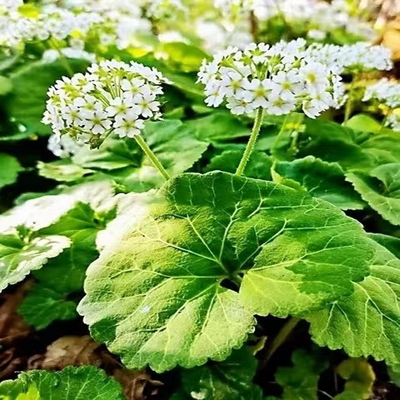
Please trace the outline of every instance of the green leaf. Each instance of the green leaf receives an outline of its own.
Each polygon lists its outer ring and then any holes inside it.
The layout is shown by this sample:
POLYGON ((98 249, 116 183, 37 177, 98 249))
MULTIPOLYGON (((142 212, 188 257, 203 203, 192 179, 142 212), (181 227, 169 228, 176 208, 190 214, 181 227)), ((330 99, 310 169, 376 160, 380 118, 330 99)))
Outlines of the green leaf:
POLYGON ((160 193, 148 215, 132 221, 121 239, 104 248, 99 258, 89 267, 85 284, 86 296, 78 308, 95 339, 106 343, 112 352, 120 354, 128 367, 141 368, 148 364, 156 371, 163 371, 179 365, 189 368, 203 363, 209 358, 220 361, 228 356, 232 348, 241 346, 255 323, 251 312, 286 314, 321 307, 343 295, 350 295, 353 289, 352 281, 361 281, 368 272, 368 261, 372 255, 369 240, 358 223, 344 216, 342 212, 333 206, 287 187, 270 182, 239 177, 226 173, 209 173, 204 175, 185 174, 169 181, 160 193), (241 306, 238 294, 224 285, 227 279, 238 281, 244 272, 245 276, 241 290, 241 299, 252 312, 241 306), (256 256, 256 269, 250 269, 256 256))
POLYGON ((51 225, 57 221, 65 214, 75 206, 77 202, 83 202, 89 204, 94 210, 101 209, 114 195, 114 189, 110 181, 97 181, 84 183, 70 187, 61 188, 57 193, 30 199, 8 211, 0 216, 0 232, 14 232, 15 227, 24 226, 34 231, 42 229, 51 225))
POLYGON ((379 166, 371 171, 368 175, 360 173, 351 173, 347 174, 347 180, 352 183, 355 189, 367 203, 385 219, 394 225, 400 225, 400 163, 392 163, 379 166))
POLYGON ((344 379, 346 380, 345 388, 344 392, 333 398, 336 400, 349 400, 353 399, 358 400, 366 400, 371 398, 375 379, 375 375, 373 369, 366 359, 354 358, 343 361, 336 369, 337 373, 344 379))
POLYGON ((107 376, 104 371, 91 366, 85 366, 81 367, 67 367, 59 372, 53 372, 36 370, 21 373, 17 379, 4 381, 0 384, 0 399, 5 400, 86 400, 90 399, 101 400, 123 400, 122 387, 113 379, 107 376))
POLYGON ((177 69, 181 71, 187 72, 191 72, 198 71, 202 63, 203 59, 208 58, 208 54, 199 48, 192 45, 190 45, 180 42, 171 42, 169 43, 162 43, 160 46, 160 50, 166 53, 169 58, 168 63, 173 66, 177 69))
POLYGON ((225 361, 218 363, 212 363, 196 368, 181 371, 182 381, 182 394, 184 399, 221 400, 231 399, 240 400, 260 400, 263 398, 261 388, 256 385, 252 382, 257 366, 257 361, 247 348, 243 348, 233 352, 225 361))
POLYGON ((38 237, 26 242, 16 234, 0 234, 0 291, 4 290, 8 285, 17 283, 23 280, 31 271, 39 269, 51 258, 57 257, 62 251, 70 246, 70 240, 64 236, 52 235, 53 236, 38 237))
POLYGON ((208 147, 208 143, 197 138, 193 125, 188 123, 182 123, 176 120, 168 120, 170 121, 150 122, 146 124, 143 136, 147 143, 151 148, 160 160, 165 168, 173 175, 179 174, 189 169, 195 162, 199 160, 208 147))
POLYGON ((11 92, 12 90, 13 89, 11 80, 9 78, 0 75, 0 96, 3 96, 11 92))
POLYGON ((22 167, 16 158, 10 155, 4 153, 0 153, 0 164, 1 168, 0 173, 0 188, 16 182, 18 175, 23 169, 22 167))
MULTIPOLYGON (((344 172, 338 163, 329 163, 309 155, 308 157, 290 162, 278 162, 275 167, 275 171, 283 177, 296 181, 309 192, 308 193, 331 203, 344 210, 363 209, 365 204, 362 200, 359 195, 349 183, 345 181, 345 177, 344 172)), ((281 183, 285 183, 284 179, 281 183)))
POLYGON ((354 283, 354 291, 352 295, 344 299, 332 303, 323 310, 315 312, 305 318, 311 323, 310 331, 315 342, 321 346, 327 346, 331 349, 343 349, 350 357, 365 357, 372 356, 377 360, 385 360, 390 364, 400 363, 400 337, 398 333, 400 328, 400 260, 383 247, 371 240, 371 244, 375 249, 375 256, 371 263, 371 273, 363 282, 354 283))
POLYGON ((359 114, 355 115, 345 123, 345 126, 352 128, 353 130, 365 132, 369 132, 378 133, 382 130, 382 126, 380 123, 370 116, 366 114, 359 114))
POLYGON ((60 319, 65 320, 75 318, 77 314, 76 309, 78 301, 82 296, 84 279, 87 267, 95 260, 98 255, 96 248, 96 239, 98 231, 104 227, 107 221, 99 222, 98 217, 90 206, 84 203, 77 203, 75 207, 61 217, 59 221, 47 228, 43 229, 38 233, 46 235, 58 233, 71 239, 73 243, 71 247, 65 251, 58 257, 54 258, 42 269, 33 273, 38 283, 26 296, 20 308, 20 312, 28 323, 38 329, 42 329, 55 320, 60 319))
MULTIPOLYGON (((94 150, 84 148, 72 158, 72 163, 77 165, 77 171, 88 173, 87 169, 96 170, 111 179, 124 186, 127 191, 142 192, 161 186, 164 180, 158 171, 133 139, 117 139, 110 137, 105 142, 100 149, 94 150)), ((167 120, 158 122, 148 122, 145 127, 143 135, 147 143, 166 169, 172 176, 177 175, 192 167, 195 162, 199 160, 208 147, 208 143, 197 139, 193 130, 193 126, 189 126, 178 120, 167 120)))
POLYGON ((67 300, 65 296, 57 291, 39 284, 33 287, 25 298, 18 311, 23 317, 26 322, 37 329, 42 329, 49 325, 56 320, 67 320, 76 318, 78 315, 76 309, 78 302, 67 300))
POLYGON ((312 155, 325 161, 339 163, 346 172, 351 171, 362 171, 367 172, 374 168, 386 163, 400 163, 400 142, 396 133, 386 131, 379 133, 358 132, 336 123, 318 119, 314 120, 306 119, 306 131, 301 136, 299 143, 299 150, 296 156, 298 158, 302 158, 308 155, 312 155))
POLYGON ((386 248, 398 258, 400 259, 400 238, 392 236, 381 234, 369 233, 368 236, 381 245, 386 248))
MULTIPOLYGON (((7 109, 10 116, 18 122, 24 125, 29 132, 41 134, 47 134, 51 132, 50 127, 42 124, 41 121, 45 108, 45 104, 47 99, 47 92, 50 86, 54 84, 56 80, 68 75, 61 61, 57 61, 49 64, 42 61, 36 61, 26 65, 10 76, 13 89, 12 95, 7 102, 7 109)), ((81 72, 85 70, 89 64, 86 60, 74 60, 70 59, 69 62, 74 72, 81 72)))
POLYGON ((275 376, 277 383, 283 387, 283 400, 318 400, 318 383, 321 373, 327 368, 328 364, 321 354, 315 351, 310 353, 302 349, 294 351, 292 358, 293 366, 280 368, 275 376))
POLYGON ((238 138, 250 136, 250 129, 230 113, 223 111, 217 111, 205 117, 203 117, 186 122, 186 125, 192 130, 194 135, 200 140, 209 142, 230 140, 238 138))
MULTIPOLYGON (((271 180, 271 172, 270 172, 273 162, 272 158, 265 154, 266 153, 255 151, 257 152, 253 152, 244 172, 245 177, 254 178, 267 180, 271 180)), ((211 171, 218 170, 235 173, 238 166, 243 155, 243 151, 237 150, 227 150, 211 159, 210 164, 206 167, 206 171, 211 171)))
POLYGON ((63 182, 71 182, 76 181, 82 178, 86 175, 90 174, 94 172, 93 170, 83 168, 78 165, 72 164, 70 160, 66 159, 48 163, 39 162, 37 166, 39 175, 44 177, 50 179, 63 182))

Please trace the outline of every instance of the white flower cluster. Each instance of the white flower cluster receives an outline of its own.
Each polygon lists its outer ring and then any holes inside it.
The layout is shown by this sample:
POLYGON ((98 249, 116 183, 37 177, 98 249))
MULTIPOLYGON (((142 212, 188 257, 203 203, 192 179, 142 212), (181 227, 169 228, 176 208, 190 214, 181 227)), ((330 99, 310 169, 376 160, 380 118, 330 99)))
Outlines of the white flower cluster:
POLYGON ((102 18, 96 13, 90 12, 75 13, 66 9, 51 5, 45 7, 41 9, 32 9, 25 12, 22 4, 19 6, 10 8, 0 7, 0 45, 11 47, 18 47, 21 43, 36 40, 43 41, 52 38, 59 40, 63 40, 73 33, 79 32, 84 36, 94 24, 98 24, 102 22, 102 18))
POLYGON ((400 83, 396 81, 392 81, 384 78, 374 84, 367 87, 363 100, 364 101, 377 100, 385 105, 389 108, 388 115, 385 121, 385 125, 390 127, 394 130, 400 132, 400 83))
POLYGON ((22 43, 34 40, 44 41, 53 38, 59 40, 67 40, 67 46, 83 50, 86 38, 97 38, 102 45, 116 45, 119 49, 127 48, 132 42, 135 33, 143 31, 150 32, 151 28, 150 22, 142 17, 142 11, 139 5, 129 0, 116 0, 112 2, 106 0, 86 1, 65 1, 62 7, 51 2, 38 7, 25 10, 21 0, 16 0, 19 6, 7 7, 0 2, 0 45, 11 47, 16 47, 22 43))
POLYGON ((345 0, 335 0, 329 2, 318 0, 214 0, 215 7, 221 9, 224 15, 234 14, 243 10, 253 11, 260 21, 266 21, 276 17, 283 17, 286 23, 294 23, 298 26, 303 26, 309 37, 318 40, 324 40, 328 33, 339 29, 364 39, 373 39, 376 35, 373 28, 369 22, 363 20, 356 16, 351 15, 349 3, 345 0))
POLYGON ((304 51, 308 56, 313 58, 317 61, 324 63, 334 69, 336 73, 343 74, 366 72, 374 70, 390 70, 394 67, 391 59, 392 55, 390 49, 380 45, 374 45, 364 42, 359 42, 354 44, 341 46, 335 45, 327 45, 315 43, 304 51))
POLYGON ((169 18, 177 14, 177 12, 186 12, 187 8, 184 5, 181 0, 143 0, 143 6, 145 9, 147 16, 157 19, 169 18))
POLYGON ((258 44, 251 44, 242 51, 232 47, 215 55, 211 62, 204 61, 199 73, 199 81, 205 85, 206 102, 208 106, 217 107, 225 101, 233 114, 249 114, 260 108, 266 109, 269 114, 276 115, 282 115, 301 109, 307 116, 314 118, 330 107, 336 107, 343 93, 343 86, 340 76, 334 74, 328 66, 304 55, 304 41, 300 39, 292 42, 281 42, 273 46, 262 43, 258 44))
POLYGON ((121 137, 135 137, 143 129, 145 120, 150 119, 156 119, 160 117, 160 103, 156 98, 163 93, 161 84, 167 81, 160 72, 153 68, 146 67, 141 64, 133 62, 129 64, 112 60, 91 65, 86 74, 76 74, 71 78, 65 77, 48 90, 49 98, 46 105, 46 109, 43 119, 43 123, 51 125, 54 132, 57 136, 68 135, 81 143, 88 143, 93 147, 98 147, 109 134, 113 133, 121 137))
POLYGON ((263 21, 282 15, 287 23, 295 23, 299 26, 303 26, 309 37, 319 40, 324 40, 328 33, 338 30, 344 31, 364 39, 371 39, 375 38, 376 34, 371 24, 356 16, 351 15, 350 3, 345 0, 335 0, 328 2, 317 0, 254 0, 254 11, 258 18, 263 21))

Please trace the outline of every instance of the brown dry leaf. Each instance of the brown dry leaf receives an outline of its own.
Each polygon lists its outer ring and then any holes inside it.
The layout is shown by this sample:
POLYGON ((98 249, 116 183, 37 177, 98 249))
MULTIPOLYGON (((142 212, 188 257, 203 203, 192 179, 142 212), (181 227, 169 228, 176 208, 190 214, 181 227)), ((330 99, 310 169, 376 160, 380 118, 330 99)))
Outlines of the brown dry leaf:
POLYGON ((0 355, 0 380, 6 379, 12 377, 15 371, 20 370, 24 368, 26 364, 26 358, 16 356, 16 348, 12 348, 1 352, 0 355))
POLYGON ((148 373, 139 371, 134 371, 123 369, 116 369, 114 372, 114 376, 117 381, 122 385, 124 389, 124 393, 127 400, 143 400, 150 399, 158 393, 158 388, 163 385, 161 382, 152 380, 150 375, 148 373))
POLYGON ((7 291, 0 294, 0 346, 13 346, 20 340, 25 338, 33 331, 31 327, 28 326, 17 312, 18 308, 32 284, 32 280, 27 280, 22 284, 7 291))
POLYGON ((90 336, 64 336, 52 343, 48 346, 45 354, 41 356, 33 356, 29 361, 29 369, 39 369, 60 370, 69 365, 77 366, 88 365, 93 365, 99 367, 103 364, 101 352, 97 351, 101 345, 92 340, 90 336))

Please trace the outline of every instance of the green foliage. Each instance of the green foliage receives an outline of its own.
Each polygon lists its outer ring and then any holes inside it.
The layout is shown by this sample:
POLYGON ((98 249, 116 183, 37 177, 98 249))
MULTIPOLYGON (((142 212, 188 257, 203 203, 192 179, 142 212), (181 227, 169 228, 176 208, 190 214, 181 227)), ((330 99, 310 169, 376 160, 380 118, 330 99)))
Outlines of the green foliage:
POLYGON ((335 400, 351 400, 353 399, 366 400, 371 398, 373 384, 375 380, 375 374, 370 364, 364 359, 353 359, 344 360, 337 368, 336 371, 342 378, 346 380, 345 388, 344 392, 334 397, 335 400))
POLYGON ((309 155, 308 157, 290 162, 279 162, 275 167, 275 171, 284 178, 280 181, 285 184, 290 184, 287 179, 293 180, 297 182, 306 189, 309 194, 327 201, 344 210, 364 209, 364 203, 349 183, 345 181, 345 176, 343 170, 338 163, 329 163, 309 155))
POLYGON ((368 273, 368 262, 372 255, 368 239, 358 224, 346 217, 335 207, 287 187, 268 182, 236 177, 227 173, 210 173, 205 175, 188 174, 175 178, 166 185, 148 215, 139 220, 135 219, 121 240, 104 249, 99 258, 90 266, 85 284, 86 297, 79 307, 95 338, 106 343, 113 352, 121 354, 126 365, 133 368, 140 368, 147 364, 157 371, 163 371, 178 365, 191 367, 202 364, 209 358, 221 361, 227 357, 232 348, 240 346, 254 327, 253 313, 285 316, 291 313, 302 314, 312 309, 321 308, 341 296, 351 295, 354 282, 360 282, 368 273), (237 282, 245 274, 239 295, 220 284, 228 279, 237 282), (258 288, 267 284, 270 290, 263 291, 258 288))
POLYGON ((91 366, 86 366, 82 367, 68 367, 59 372, 52 372, 36 370, 21 374, 15 381, 10 380, 0 383, 0 400, 46 400, 50 399, 57 400, 87 400, 91 398, 98 400, 123 400, 122 387, 115 381, 111 378, 107 377, 103 371, 91 366))
MULTIPOLYGON (((196 75, 204 59, 216 50, 196 32, 200 21, 219 49, 229 42, 241 47, 248 34, 271 43, 304 36, 309 43, 319 24, 286 18, 281 12, 267 21, 256 21, 257 15, 237 6, 233 13, 217 11, 209 0, 181 1, 189 8, 186 14, 168 5, 160 10, 167 13, 149 17, 150 4, 138 10, 144 27, 133 25, 127 45, 112 43, 115 32, 108 21, 85 37, 84 29, 73 31, 69 37, 25 41, 0 52, 0 279, 7 339, 14 339, 14 323, 21 316, 43 348, 63 320, 67 330, 60 329, 59 336, 82 330, 82 316, 93 338, 119 358, 125 368, 149 368, 156 372, 175 371, 155 378, 168 383, 155 398, 178 400, 277 400, 316 400, 328 396, 336 400, 366 400, 373 396, 374 373, 371 360, 385 361, 391 380, 400 386, 400 135, 385 126, 388 110, 380 102, 361 103, 364 87, 380 74, 349 73, 342 82, 357 82, 356 95, 351 97, 351 116, 348 120, 343 106, 312 120, 299 111, 283 116, 264 115, 260 133, 242 177, 235 175, 254 125, 254 115, 234 115, 224 105, 215 109, 204 105, 205 95, 196 75), (163 85, 160 121, 146 123, 140 137, 172 178, 166 182, 134 138, 120 138, 111 131, 100 148, 77 147, 69 158, 55 159, 46 148, 50 128, 41 123, 48 89, 59 78, 87 70, 88 61, 60 57, 54 62, 45 62, 44 50, 60 51, 79 43, 98 60, 111 59, 136 62, 159 69, 170 82, 163 85), (9 312, 5 304, 11 297, 13 310, 9 312), (292 322, 281 328, 284 317, 292 322)), ((40 370, 21 373, 17 379, 0 383, 0 400, 121 400, 126 397, 145 398, 150 392, 131 378, 124 388, 101 370, 88 366, 69 367, 59 372, 40 370)), ((324 42, 349 43, 360 40, 353 33, 328 27, 324 42)), ((43 2, 28 1, 20 8, 23 15, 35 18, 43 2)), ((23 355, 24 343, 10 346, 23 361, 37 351, 34 345, 23 355)), ((353 2, 352 19, 360 14, 357 2, 353 2)), ((120 84, 119 78, 108 84, 114 92, 120 84)), ((15 364, 7 358, 4 371, 15 364)), ((143 372, 125 370, 130 377, 143 372)), ((99 363, 84 355, 85 362, 99 363)))
POLYGON ((318 382, 321 374, 327 367, 327 362, 318 351, 310 352, 303 350, 298 350, 293 353, 292 358, 293 366, 280 368, 275 376, 277 383, 283 387, 283 394, 282 399, 287 400, 299 399, 304 400, 318 400, 318 382))
MULTIPOLYGON (((11 74, 10 78, 13 89, 12 93, 6 104, 6 110, 11 118, 24 125, 26 130, 30 133, 45 134, 49 134, 50 130, 48 126, 43 125, 41 121, 45 108, 45 104, 47 97, 46 93, 51 85, 67 73, 62 62, 47 63, 40 61, 29 63, 19 69, 11 74)), ((70 64, 74 72, 80 72, 85 70, 88 65, 88 61, 78 60, 70 60, 70 64)))
POLYGON ((22 237, 16 232, 12 234, 0 234, 0 290, 4 290, 8 285, 17 283, 21 281, 34 270, 40 269, 49 259, 56 257, 65 249, 70 246, 70 240, 63 236, 55 235, 51 235, 32 238, 22 237))
POLYGON ((201 367, 197 367, 187 370, 181 370, 182 388, 179 393, 172 397, 172 400, 187 400, 200 398, 204 400, 223 400, 227 399, 244 400, 260 400, 263 398, 261 388, 252 383, 257 364, 256 360, 246 347, 239 350, 234 350, 230 356, 224 361, 220 363, 210 363, 201 367))
POLYGON ((354 284, 354 293, 347 298, 331 304, 323 310, 312 313, 305 318, 311 323, 310 331, 315 342, 322 346, 327 346, 332 349, 344 349, 346 353, 353 357, 372 356, 377 360, 385 360, 391 364, 400 364, 400 342, 398 332, 400 324, 399 292, 400 282, 400 260, 387 250, 375 242, 371 241, 371 247, 375 247, 375 255, 370 267, 371 273, 365 280, 354 284))
POLYGON ((14 157, 4 153, 0 153, 0 166, 1 170, 0 175, 0 188, 14 183, 17 181, 18 175, 23 169, 18 160, 14 157))
POLYGON ((389 163, 377 167, 370 171, 368 175, 359 173, 351 173, 347 175, 347 180, 352 183, 357 191, 366 202, 385 219, 395 225, 400 225, 400 163, 389 163))

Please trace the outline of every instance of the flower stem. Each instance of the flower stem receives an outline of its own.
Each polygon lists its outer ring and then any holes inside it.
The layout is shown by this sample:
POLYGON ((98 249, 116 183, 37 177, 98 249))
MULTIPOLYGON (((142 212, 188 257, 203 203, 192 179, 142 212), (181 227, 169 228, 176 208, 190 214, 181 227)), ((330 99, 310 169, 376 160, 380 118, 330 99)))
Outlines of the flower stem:
POLYGON ((266 347, 263 355, 259 362, 258 370, 259 372, 264 369, 267 364, 276 351, 289 337, 295 328, 301 320, 297 318, 292 317, 286 322, 273 340, 270 345, 266 347))
POLYGON ((353 111, 353 97, 355 86, 355 82, 354 77, 350 84, 349 88, 349 92, 348 96, 349 96, 346 103, 345 108, 344 122, 346 123, 349 119, 350 118, 353 111))
POLYGON ((239 165, 236 171, 236 175, 239 176, 243 175, 246 166, 254 150, 264 117, 265 111, 262 107, 257 110, 256 116, 251 134, 250 138, 247 144, 246 148, 239 165))
POLYGON ((155 167, 165 179, 169 181, 170 177, 168 173, 162 165, 158 158, 143 139, 141 135, 137 135, 136 134, 135 139, 138 144, 144 152, 149 158, 155 167))
POLYGON ((61 62, 66 70, 70 76, 74 76, 74 72, 68 60, 62 52, 56 41, 52 37, 50 40, 50 45, 58 52, 60 59, 61 62))

